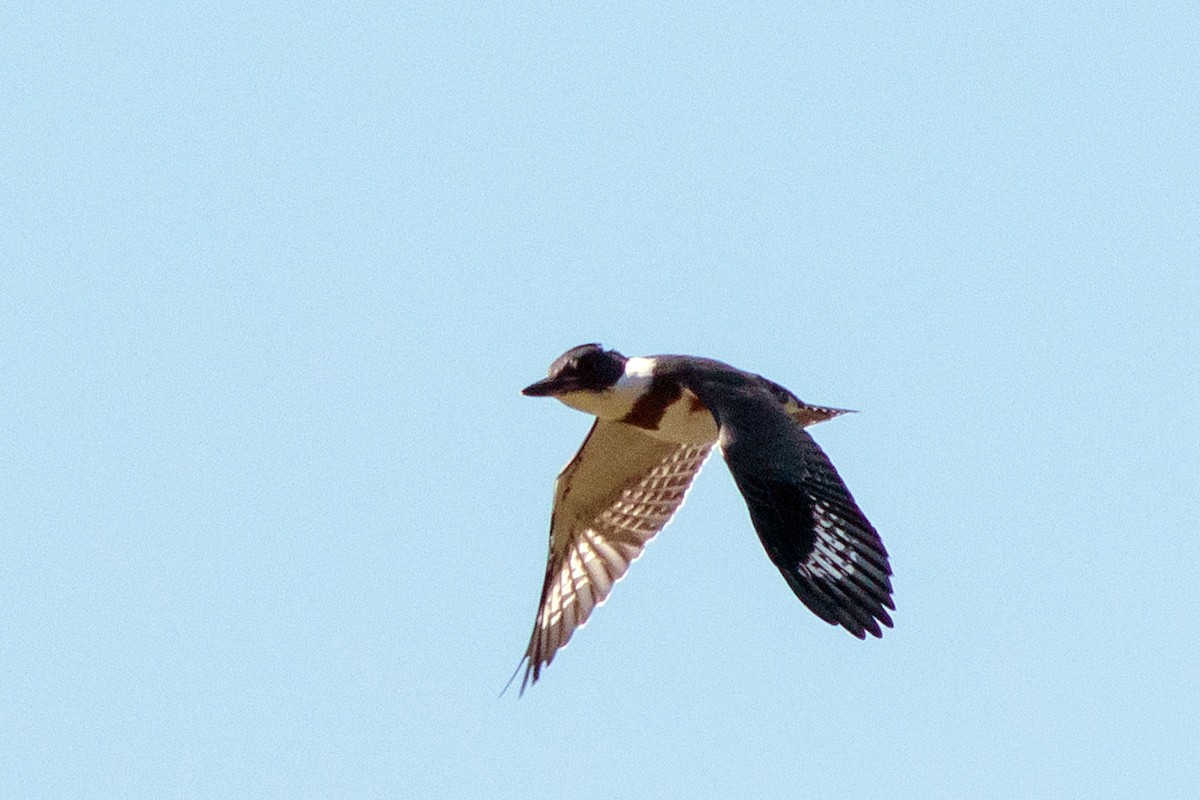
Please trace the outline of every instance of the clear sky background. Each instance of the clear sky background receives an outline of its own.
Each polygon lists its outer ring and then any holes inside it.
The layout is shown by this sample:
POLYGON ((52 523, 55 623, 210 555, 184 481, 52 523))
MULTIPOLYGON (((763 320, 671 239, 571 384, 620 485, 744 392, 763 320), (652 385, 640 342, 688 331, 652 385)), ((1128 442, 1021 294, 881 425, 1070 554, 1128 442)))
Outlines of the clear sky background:
POLYGON ((345 3, 328 7, 223 2, 11 4, 0 14, 0 789, 2 797, 208 797, 608 798, 613 797, 1194 798, 1200 795, 1200 22, 1195 4, 705 4, 345 3), (563 406, 518 395, 563 349, 592 340, 635 354, 678 352, 713 356, 776 379, 807 400, 861 410, 814 430, 893 554, 897 628, 867 643, 817 621, 794 597, 762 551, 724 463, 712 460, 679 515, 533 689, 497 698, 526 645, 543 575, 552 483, 591 423, 563 406))

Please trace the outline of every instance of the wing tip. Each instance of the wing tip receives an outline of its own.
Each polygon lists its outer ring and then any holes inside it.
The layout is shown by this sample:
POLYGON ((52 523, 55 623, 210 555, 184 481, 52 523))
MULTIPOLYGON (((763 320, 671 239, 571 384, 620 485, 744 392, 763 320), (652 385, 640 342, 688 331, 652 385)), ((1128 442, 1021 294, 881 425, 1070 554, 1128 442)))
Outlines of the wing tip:
POLYGON ((530 663, 529 656, 526 655, 521 658, 509 679, 501 690, 497 698, 498 699, 503 697, 511 687, 522 667, 525 667, 525 673, 518 692, 518 698, 523 696, 525 690, 529 682, 531 668, 530 663))

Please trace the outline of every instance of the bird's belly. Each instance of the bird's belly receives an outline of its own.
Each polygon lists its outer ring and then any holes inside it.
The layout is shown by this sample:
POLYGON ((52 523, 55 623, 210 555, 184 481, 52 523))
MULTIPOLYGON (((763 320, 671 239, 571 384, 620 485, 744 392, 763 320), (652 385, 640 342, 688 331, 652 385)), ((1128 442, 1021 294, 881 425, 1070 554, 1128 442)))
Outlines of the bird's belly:
POLYGON ((715 442, 719 433, 712 413, 691 392, 685 391, 680 398, 666 407, 656 426, 652 428, 646 428, 646 432, 653 437, 674 443, 689 444, 702 444, 715 442))

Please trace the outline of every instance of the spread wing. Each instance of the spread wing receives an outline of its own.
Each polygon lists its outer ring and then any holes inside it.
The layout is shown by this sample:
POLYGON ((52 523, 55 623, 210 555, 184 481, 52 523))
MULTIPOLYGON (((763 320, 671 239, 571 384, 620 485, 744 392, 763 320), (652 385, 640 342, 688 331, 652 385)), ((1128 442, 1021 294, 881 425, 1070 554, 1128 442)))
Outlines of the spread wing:
POLYGON ((879 536, 825 454, 806 431, 760 386, 695 387, 717 418, 722 452, 748 507, 753 524, 767 552, 799 599, 823 621, 842 626, 859 638, 882 635, 880 625, 893 626, 887 609, 894 609, 888 554, 879 536))
POLYGON ((549 555, 538 613, 523 661, 526 665, 521 691, 531 682, 536 682, 544 668, 608 594, 650 540, 666 525, 681 505, 687 491, 711 451, 712 444, 684 445, 656 440, 635 427, 620 422, 597 420, 577 454, 558 476, 551 525, 549 555))

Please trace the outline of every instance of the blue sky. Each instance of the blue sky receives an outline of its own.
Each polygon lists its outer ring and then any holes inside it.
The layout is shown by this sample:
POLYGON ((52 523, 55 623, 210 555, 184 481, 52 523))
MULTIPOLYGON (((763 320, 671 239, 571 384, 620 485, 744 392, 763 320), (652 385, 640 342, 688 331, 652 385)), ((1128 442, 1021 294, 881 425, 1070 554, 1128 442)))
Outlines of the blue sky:
POLYGON ((1192 798, 1200 791, 1200 596, 1194 576, 1200 563, 1200 271, 1200 20, 1191 4, 724 5, 656 2, 576 9, 547 4, 30 4, 0 12, 0 262, 0 533, 0 794, 9 797, 597 797, 1192 798), (809 401, 861 410, 814 431, 892 551, 897 628, 865 643, 818 621, 794 598, 762 551, 724 464, 711 461, 680 514, 531 691, 496 698, 526 645, 543 573, 552 481, 590 425, 566 407, 518 395, 566 347, 597 340, 631 354, 678 352, 713 356, 772 377, 809 401))

